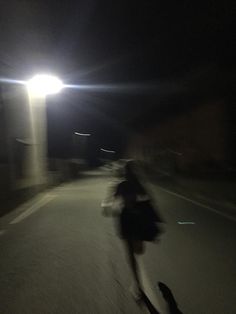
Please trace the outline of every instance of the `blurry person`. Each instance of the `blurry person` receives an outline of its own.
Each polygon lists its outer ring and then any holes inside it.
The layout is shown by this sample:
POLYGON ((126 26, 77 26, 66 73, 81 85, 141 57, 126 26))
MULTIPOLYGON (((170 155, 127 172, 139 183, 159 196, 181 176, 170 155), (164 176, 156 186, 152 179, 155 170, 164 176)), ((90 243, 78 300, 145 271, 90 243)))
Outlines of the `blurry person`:
POLYGON ((136 300, 142 299, 142 288, 138 268, 137 260, 135 255, 144 253, 144 241, 154 241, 160 231, 156 223, 161 221, 157 214, 153 208, 151 202, 150 197, 145 189, 138 179, 135 170, 134 161, 130 161, 125 165, 124 174, 124 178, 117 185, 114 189, 113 196, 113 200, 119 200, 120 207, 119 220, 119 229, 120 237, 124 240, 128 255, 128 259, 134 278, 134 284, 131 291, 136 300))

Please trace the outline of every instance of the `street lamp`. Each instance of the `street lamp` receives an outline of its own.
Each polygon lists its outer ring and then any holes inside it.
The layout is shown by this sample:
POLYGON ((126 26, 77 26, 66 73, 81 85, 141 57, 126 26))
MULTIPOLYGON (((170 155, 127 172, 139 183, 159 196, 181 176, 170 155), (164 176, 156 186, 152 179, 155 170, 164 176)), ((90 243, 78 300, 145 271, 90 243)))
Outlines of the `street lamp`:
POLYGON ((108 150, 106 149, 100 148, 101 151, 107 153, 115 154, 117 152, 113 150, 108 150))
POLYGON ((76 158, 87 159, 88 157, 88 152, 89 138, 91 135, 90 133, 86 133, 74 132, 73 137, 73 145, 74 155, 76 158))
POLYGON ((50 94, 54 94, 60 92, 64 86, 62 82, 59 78, 50 75, 42 74, 38 74, 28 81, 25 84, 27 88, 29 100, 29 114, 30 136, 34 144, 31 149, 30 155, 31 167, 33 176, 35 180, 35 184, 44 184, 47 179, 47 140, 46 105, 45 107, 46 100, 46 96, 50 94))
POLYGON ((80 136, 84 136, 88 137, 92 135, 88 133, 84 133, 74 132, 74 134, 80 136))
POLYGON ((44 97, 49 94, 53 94, 57 93, 61 91, 63 87, 63 85, 62 81, 58 78, 50 75, 43 74, 40 74, 36 75, 26 83, 28 90, 29 94, 34 97, 44 97))
POLYGON ((105 148, 100 148, 101 153, 101 157, 103 160, 103 161, 107 162, 113 160, 114 160, 114 159, 116 155, 116 151, 112 150, 104 149, 105 148))

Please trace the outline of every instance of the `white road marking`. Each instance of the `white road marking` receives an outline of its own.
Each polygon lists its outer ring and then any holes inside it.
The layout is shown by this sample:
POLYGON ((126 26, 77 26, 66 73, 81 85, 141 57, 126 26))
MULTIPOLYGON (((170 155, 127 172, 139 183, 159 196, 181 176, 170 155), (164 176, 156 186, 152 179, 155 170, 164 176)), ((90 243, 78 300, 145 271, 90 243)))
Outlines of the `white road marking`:
POLYGON ((195 222, 187 221, 178 221, 178 224, 183 225, 195 225, 195 222))
POLYGON ((15 224, 20 222, 25 219, 29 216, 34 213, 39 209, 41 208, 52 200, 57 196, 53 195, 45 195, 44 197, 37 202, 35 203, 31 206, 25 211, 10 222, 10 224, 15 224))
POLYGON ((182 195, 168 190, 159 186, 157 187, 164 191, 179 198, 183 199, 196 205, 209 210, 228 219, 236 221, 236 217, 233 216, 222 212, 210 206, 203 204, 199 202, 186 197, 182 195))

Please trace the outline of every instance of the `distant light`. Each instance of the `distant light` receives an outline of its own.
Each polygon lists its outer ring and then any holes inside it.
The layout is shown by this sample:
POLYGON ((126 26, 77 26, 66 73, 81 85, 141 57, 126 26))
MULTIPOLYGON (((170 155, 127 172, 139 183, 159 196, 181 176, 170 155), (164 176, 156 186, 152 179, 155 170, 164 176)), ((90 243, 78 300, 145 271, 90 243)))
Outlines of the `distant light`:
POLYGON ((88 133, 84 133, 74 132, 75 135, 82 136, 90 136, 92 135, 88 133))
POLYGON ((116 153, 116 151, 104 149, 102 147, 100 150, 104 152, 111 153, 116 153))
POLYGON ((56 77, 48 75, 41 74, 35 76, 27 82, 27 87, 31 95, 33 95, 39 97, 45 96, 49 94, 54 94, 60 92, 63 87, 63 84, 61 80, 56 77))

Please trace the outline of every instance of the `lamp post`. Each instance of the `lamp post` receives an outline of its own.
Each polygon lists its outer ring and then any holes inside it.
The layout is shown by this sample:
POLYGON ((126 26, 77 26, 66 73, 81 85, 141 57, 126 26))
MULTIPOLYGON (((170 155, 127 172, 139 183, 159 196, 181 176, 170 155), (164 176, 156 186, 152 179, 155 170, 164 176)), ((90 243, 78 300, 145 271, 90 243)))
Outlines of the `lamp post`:
POLYGON ((100 148, 101 156, 101 158, 102 160, 107 162, 108 161, 114 160, 114 159, 116 155, 116 151, 108 149, 100 148))
POLYGON ((87 161, 88 157, 88 153, 89 137, 92 135, 89 133, 84 133, 74 132, 73 137, 73 138, 74 158, 84 159, 84 161, 87 161))
POLYGON ((29 102, 30 124, 30 131, 33 144, 30 153, 29 160, 30 164, 29 166, 31 175, 33 178, 35 185, 44 185, 47 181, 47 139, 46 112, 46 96, 50 94, 54 94, 60 92, 63 87, 63 83, 57 78, 49 75, 41 74, 43 75, 36 75, 26 83, 28 94, 29 102))

